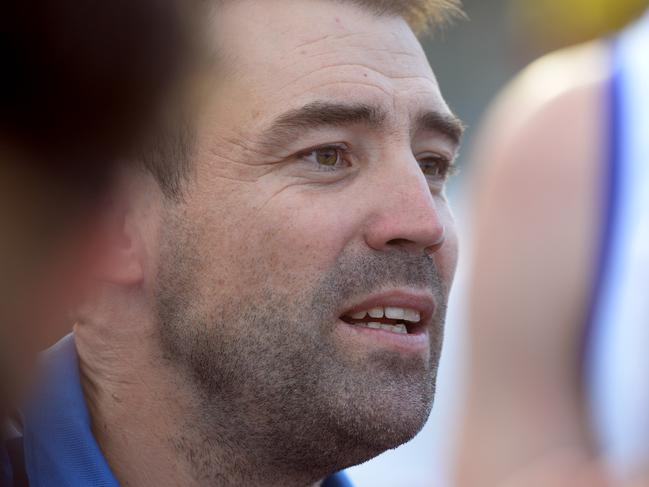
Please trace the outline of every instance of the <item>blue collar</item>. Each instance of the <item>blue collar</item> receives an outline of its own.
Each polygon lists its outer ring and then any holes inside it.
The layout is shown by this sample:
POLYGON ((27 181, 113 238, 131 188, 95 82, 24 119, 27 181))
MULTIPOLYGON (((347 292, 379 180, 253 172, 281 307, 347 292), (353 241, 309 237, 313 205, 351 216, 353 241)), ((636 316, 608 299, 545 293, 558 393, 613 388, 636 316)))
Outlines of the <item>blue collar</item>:
POLYGON ((327 479, 325 481, 322 485, 322 487, 353 487, 347 476, 342 472, 340 472, 333 475, 327 479))
POLYGON ((13 485, 11 463, 6 449, 3 440, 0 444, 0 486, 9 486, 13 485))
MULTIPOLYGON (((31 487, 89 486, 98 487, 120 487, 92 434, 89 414, 81 388, 77 355, 73 335, 68 335, 44 354, 44 364, 42 377, 37 392, 24 411, 24 443, 26 470, 31 487)), ((346 476, 341 472, 330 477, 324 482, 323 487, 352 487, 346 476)))
POLYGON ((24 445, 26 468, 31 487, 78 486, 109 487, 120 487, 103 455, 92 433, 90 419, 81 387, 76 349, 73 336, 68 335, 43 355, 42 376, 33 398, 29 402, 24 412, 24 445))

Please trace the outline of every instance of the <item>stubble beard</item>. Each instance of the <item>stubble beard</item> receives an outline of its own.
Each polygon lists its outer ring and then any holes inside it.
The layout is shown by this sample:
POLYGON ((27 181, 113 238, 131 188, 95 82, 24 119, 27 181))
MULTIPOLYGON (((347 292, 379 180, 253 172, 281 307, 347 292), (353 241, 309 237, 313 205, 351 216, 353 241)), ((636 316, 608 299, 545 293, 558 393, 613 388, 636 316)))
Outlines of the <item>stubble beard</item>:
MULTIPOLYGON (((193 286, 197 272, 204 272, 204 265, 188 244, 192 239, 183 239, 182 245, 169 245, 163 257, 157 288, 158 337, 166 362, 192 382, 199 408, 187 417, 184 436, 176 438, 177 447, 185 452, 197 477, 226 483, 228 476, 262 471, 267 485, 281 485, 287 478, 318 479, 333 472, 364 461, 411 439, 423 426, 432 408, 443 330, 447 292, 429 255, 414 256, 403 252, 345 252, 330 271, 310 287, 303 285, 273 286, 261 261, 252 264, 250 283, 265 283, 237 296, 200 297, 200 291, 193 286), (351 356, 334 339, 333 328, 338 326, 336 312, 349 297, 365 295, 385 286, 407 285, 433 290, 439 304, 431 331, 431 349, 427 359, 386 352, 351 356), (224 461, 237 467, 227 475, 223 471, 224 461)), ((242 477, 232 480, 232 485, 253 481, 242 477)))

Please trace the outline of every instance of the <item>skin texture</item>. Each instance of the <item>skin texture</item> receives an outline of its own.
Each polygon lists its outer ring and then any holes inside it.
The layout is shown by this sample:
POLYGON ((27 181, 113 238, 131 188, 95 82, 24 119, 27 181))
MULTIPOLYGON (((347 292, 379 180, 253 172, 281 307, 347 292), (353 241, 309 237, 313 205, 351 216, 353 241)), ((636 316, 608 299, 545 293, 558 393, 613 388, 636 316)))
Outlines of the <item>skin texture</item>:
POLYGON ((333 472, 368 459, 411 438, 423 426, 432 405, 446 303, 456 265, 457 245, 453 219, 443 192, 448 166, 457 149, 456 133, 442 133, 455 124, 417 39, 404 21, 336 2, 285 0, 271 4, 259 1, 233 2, 219 11, 214 22, 215 42, 223 56, 218 76, 198 127, 196 153, 181 202, 165 199, 151 176, 128 177, 121 196, 126 208, 123 245, 115 249, 103 271, 106 285, 81 313, 76 339, 95 432, 112 468, 123 485, 189 485, 310 486, 333 472), (413 350, 365 335, 339 320, 343 313, 370 296, 387 291, 416 296, 437 305, 426 321, 425 345, 413 350), (352 106, 354 117, 323 115, 326 104, 352 106), (305 106, 319 114, 317 126, 294 115, 305 106), (334 144, 338 149, 314 153, 312 148, 334 144), (422 110, 430 113, 424 126, 419 123, 422 110), (334 168, 317 162, 333 158, 334 168))
POLYGON ((590 434, 580 366, 580 357, 588 300, 594 278, 600 214, 600 183, 605 162, 608 116, 605 105, 608 70, 608 49, 597 42, 548 56, 529 67, 501 96, 489 115, 474 154, 479 169, 475 179, 475 213, 470 300, 470 351, 468 386, 455 476, 459 487, 488 486, 519 486, 610 485, 597 457, 598 451, 590 434))

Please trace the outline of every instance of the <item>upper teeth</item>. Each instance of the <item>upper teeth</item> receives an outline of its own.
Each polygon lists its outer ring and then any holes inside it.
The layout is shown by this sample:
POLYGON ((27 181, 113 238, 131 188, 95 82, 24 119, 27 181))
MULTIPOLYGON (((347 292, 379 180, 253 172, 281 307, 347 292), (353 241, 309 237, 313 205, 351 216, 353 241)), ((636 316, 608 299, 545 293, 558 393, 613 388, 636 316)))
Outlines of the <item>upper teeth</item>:
POLYGON ((416 323, 422 319, 419 311, 412 309, 396 307, 377 307, 357 312, 352 314, 350 318, 359 320, 365 318, 368 314, 372 318, 385 318, 416 323))

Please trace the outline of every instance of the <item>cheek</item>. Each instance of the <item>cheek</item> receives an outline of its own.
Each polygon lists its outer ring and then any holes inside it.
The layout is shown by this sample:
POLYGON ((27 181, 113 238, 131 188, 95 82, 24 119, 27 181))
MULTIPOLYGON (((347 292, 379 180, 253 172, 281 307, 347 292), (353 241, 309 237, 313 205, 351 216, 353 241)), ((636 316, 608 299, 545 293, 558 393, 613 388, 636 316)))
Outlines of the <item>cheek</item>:
POLYGON ((360 224, 353 212, 344 211, 341 195, 305 193, 294 191, 285 191, 269 198, 259 186, 256 192, 240 191, 236 194, 221 193, 217 204, 198 204, 183 217, 189 222, 197 222, 195 235, 191 236, 192 253, 197 256, 200 268, 196 277, 201 293, 208 295, 250 295, 268 284, 278 291, 284 288, 291 293, 330 270, 343 249, 358 232, 360 224))
POLYGON ((346 211, 341 197, 305 194, 281 202, 268 208, 268 212, 260 213, 257 227, 261 230, 260 239, 264 244, 264 251, 274 261, 298 273, 303 268, 305 273, 324 272, 329 270, 343 250, 358 234, 361 223, 353 211, 346 211))

